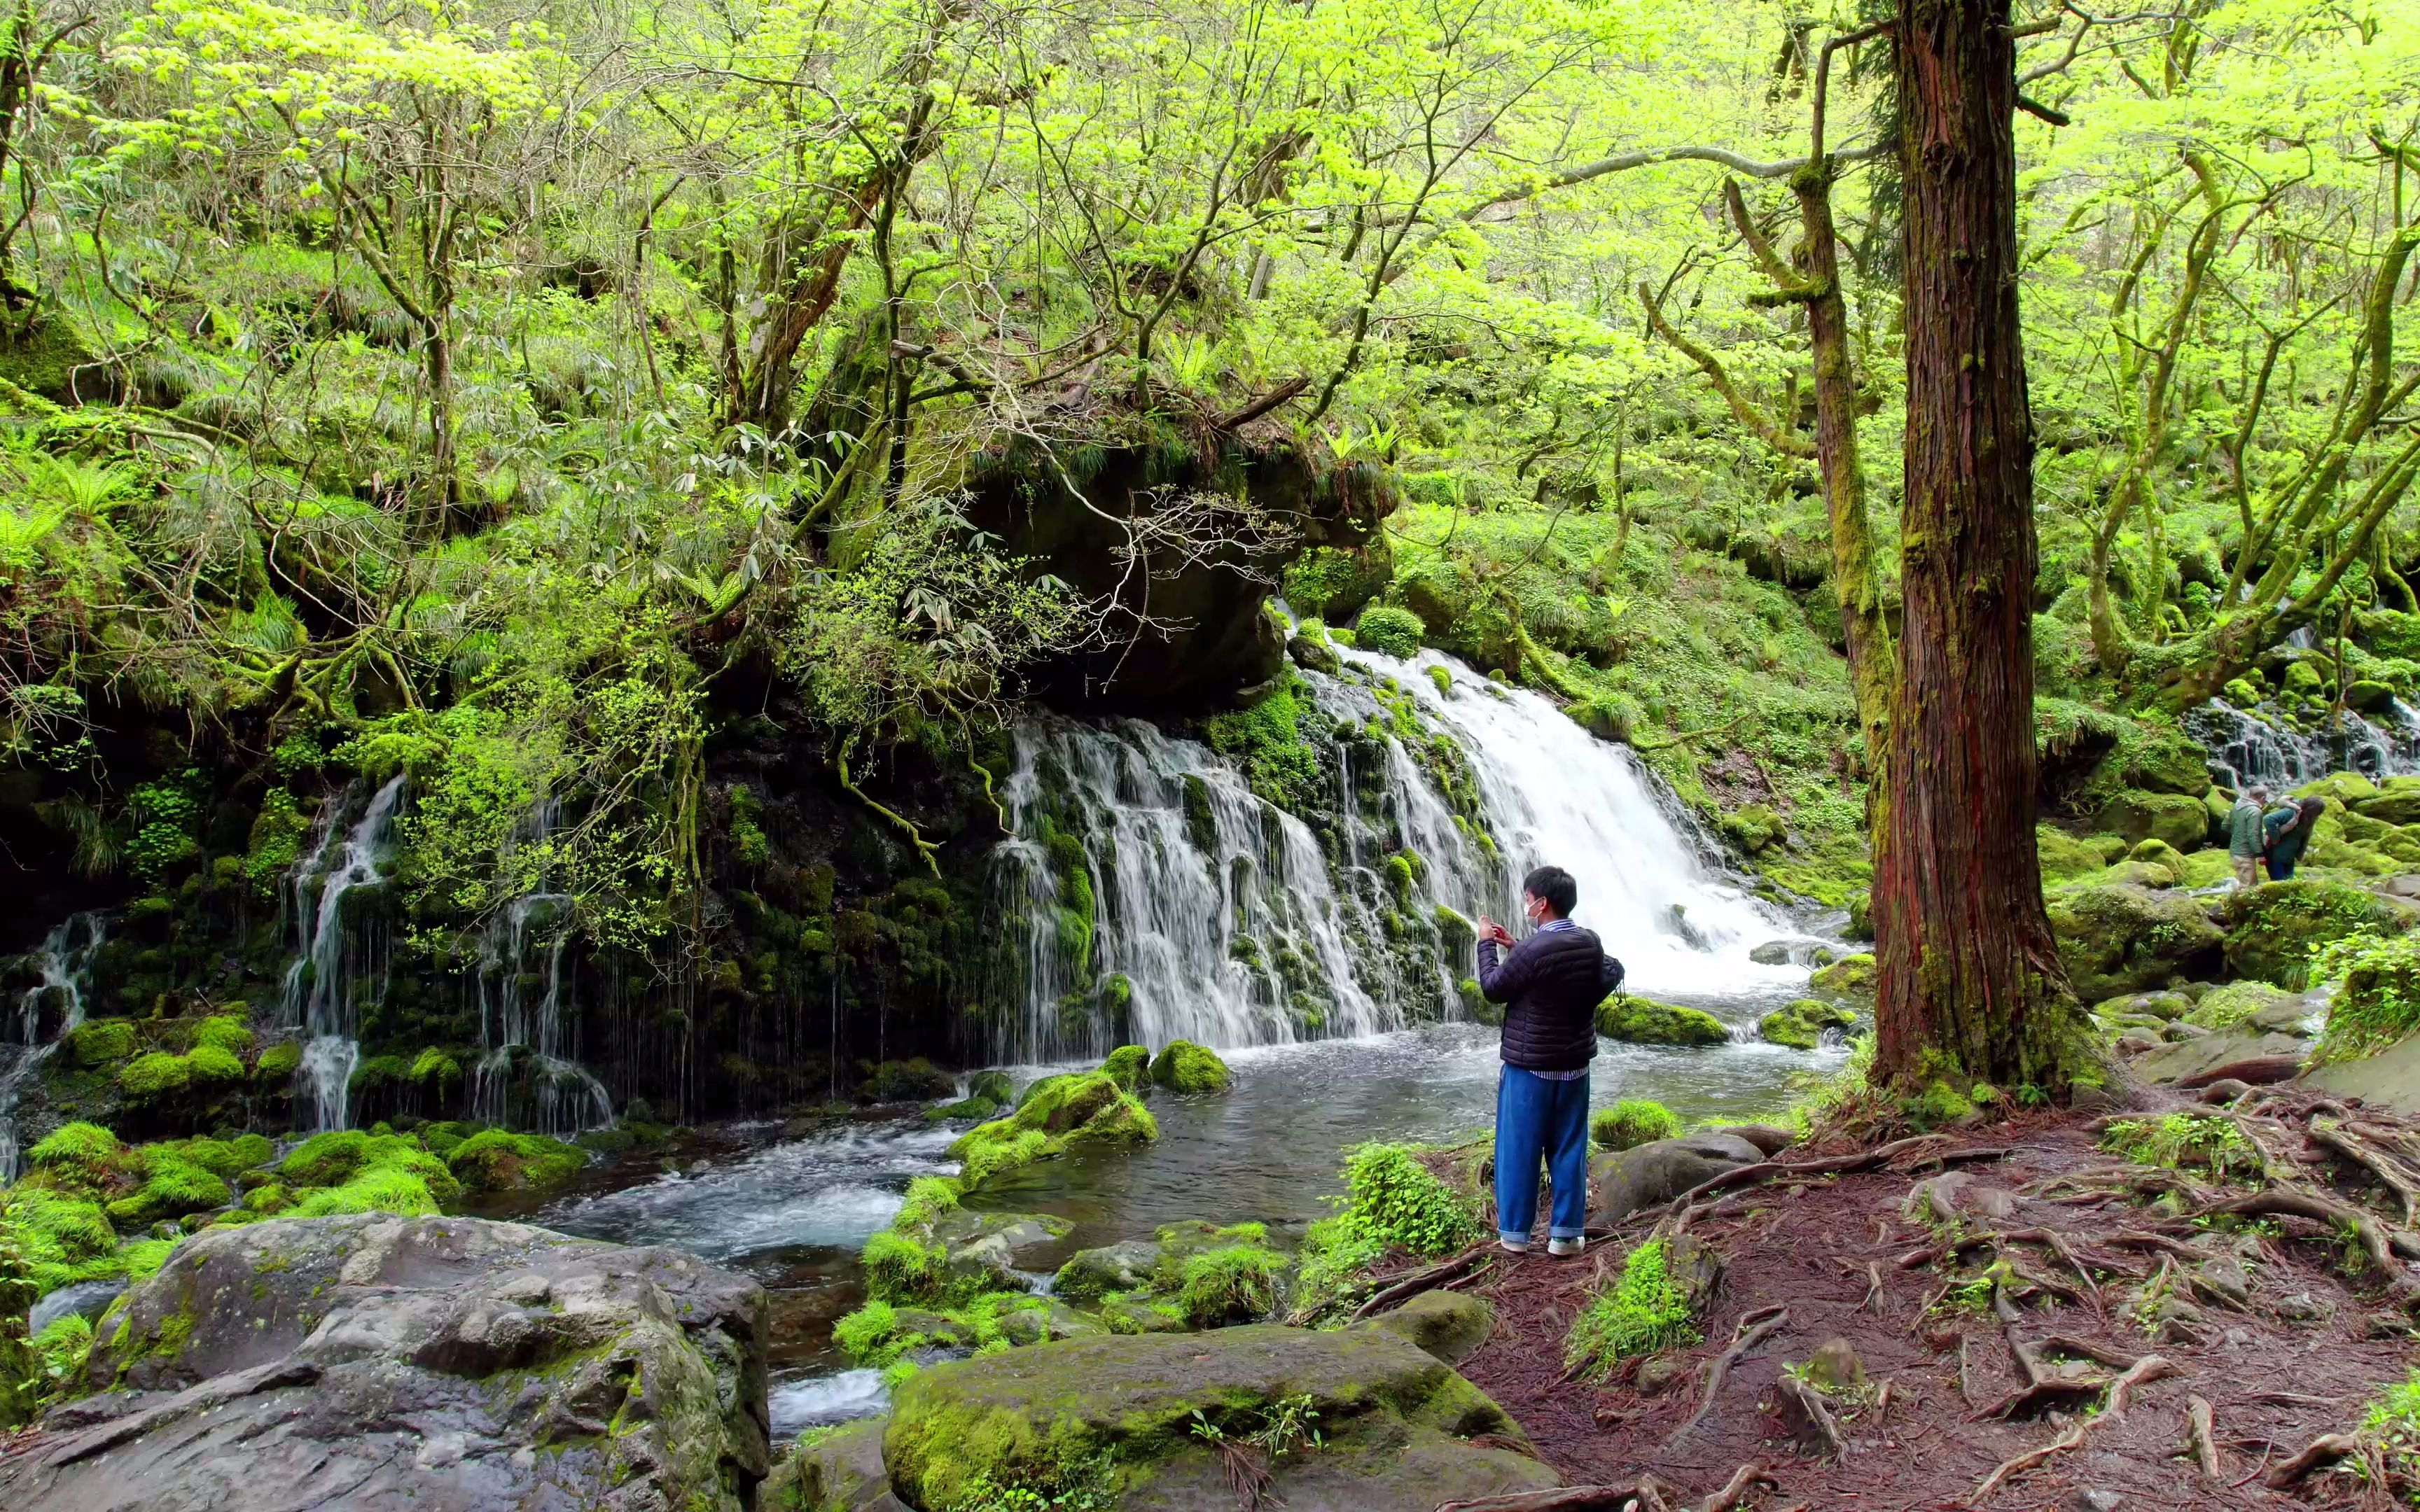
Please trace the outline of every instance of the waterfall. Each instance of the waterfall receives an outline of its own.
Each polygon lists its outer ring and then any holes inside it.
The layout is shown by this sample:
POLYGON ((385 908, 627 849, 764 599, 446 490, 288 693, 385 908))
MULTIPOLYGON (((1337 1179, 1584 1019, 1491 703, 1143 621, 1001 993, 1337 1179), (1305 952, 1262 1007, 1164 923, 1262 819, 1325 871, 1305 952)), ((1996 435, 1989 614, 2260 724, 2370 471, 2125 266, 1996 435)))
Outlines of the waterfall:
POLYGON ((1225 1049, 1370 1034, 1463 1013, 1470 922, 1482 913, 1517 921, 1520 876, 1545 861, 1567 867, 1580 883, 1579 921, 1598 929, 1641 991, 1700 995, 1776 990, 1804 978, 1805 967, 1752 963, 1750 949, 1793 929, 1710 864, 1711 849, 1626 749, 1597 741, 1541 696, 1498 687, 1435 652, 1411 662, 1355 652, 1338 677, 1311 673, 1304 737, 1319 759, 1322 803, 1290 813, 1255 795, 1244 776, 1207 748, 1138 722, 1092 724, 1038 717, 1016 730, 1015 770, 1001 791, 1011 836, 992 853, 987 927, 1000 956, 992 981, 1008 1012, 997 1048, 1007 1058, 1053 1063, 1097 1057, 1118 1044, 1187 1038, 1225 1049))
POLYGON ((1372 996, 1357 976, 1343 932, 1349 904, 1333 890, 1321 847, 1301 820, 1264 802, 1208 749, 1136 721, 1103 727, 1039 717, 1016 731, 1016 765, 1002 793, 1013 836, 994 851, 991 890, 1004 945, 1021 957, 1023 1013, 1005 1037, 1016 1057, 1035 1061, 1094 1057, 1128 1040, 1157 1044, 1178 1037, 1220 1046, 1287 1043, 1306 1033, 1360 1035, 1398 1026, 1401 1015, 1372 996))
POLYGON ((306 1036, 298 1078, 313 1103, 314 1133, 348 1127, 349 1081, 359 1060, 358 1038, 361 1011, 380 1001, 387 981, 383 928, 348 919, 347 897, 357 889, 381 884, 390 856, 394 819, 402 802, 404 780, 399 775, 379 789, 349 830, 337 827, 349 801, 330 800, 324 807, 315 844, 290 878, 298 952, 285 978, 283 1021, 306 1036))
POLYGON ((2184 716, 2184 729, 2207 750, 2215 779, 2235 789, 2260 782, 2282 792, 2337 771, 2353 771, 2373 779, 2420 772, 2420 713, 2397 699, 2386 708, 2384 727, 2347 709, 2334 733, 2306 733, 2256 712, 2242 710, 2218 698, 2184 716))
POLYGON ((16 1179, 22 1158, 14 1111, 23 1088, 66 1037, 85 1021, 85 986, 92 959, 105 936, 105 920, 99 913, 81 913, 69 917, 48 933, 39 955, 39 984, 21 994, 13 1036, 0 1046, 0 1055, 8 1057, 0 1072, 0 1184, 16 1179), (55 1006, 58 1020, 47 1040, 43 1035, 45 1014, 55 1006))
POLYGON ((541 801, 508 842, 507 853, 524 848, 538 857, 537 890, 520 896, 491 920, 482 938, 478 979, 482 1051, 471 1075, 473 1116, 484 1122, 558 1135, 613 1126, 614 1117, 608 1090, 578 1062, 565 982, 566 959, 574 933, 574 904, 570 894, 544 890, 560 809, 556 799, 541 801), (543 982, 534 1000, 526 986, 535 979, 543 982))
POLYGON ((1555 864, 1572 872, 1579 887, 1575 920, 1597 931, 1628 969, 1628 986, 1646 993, 1708 996, 1777 987, 1804 978, 1803 967, 1760 965, 1747 956, 1756 946, 1796 929, 1708 863, 1714 850, 1627 748, 1598 740, 1540 694, 1494 684, 1447 656, 1425 650, 1412 662, 1348 649, 1347 663, 1396 679, 1428 715, 1450 731, 1473 767, 1487 822, 1503 856, 1502 883, 1489 911, 1501 920, 1519 918, 1519 879, 1536 865, 1555 864), (1447 674, 1440 687, 1432 669, 1447 674))

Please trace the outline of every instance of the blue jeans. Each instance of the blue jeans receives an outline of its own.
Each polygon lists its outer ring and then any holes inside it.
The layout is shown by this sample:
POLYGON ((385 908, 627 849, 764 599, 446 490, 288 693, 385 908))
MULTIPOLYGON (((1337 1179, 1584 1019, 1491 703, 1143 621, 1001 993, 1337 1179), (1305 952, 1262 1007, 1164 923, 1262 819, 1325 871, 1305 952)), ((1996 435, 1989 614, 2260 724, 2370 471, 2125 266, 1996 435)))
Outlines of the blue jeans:
POLYGON ((1500 1072, 1497 1118, 1495 1181, 1500 1236, 1508 1240, 1528 1241, 1536 1220, 1541 1161, 1547 1166, 1552 1187, 1551 1238, 1581 1238, 1586 1224, 1589 1077, 1559 1082, 1507 1064, 1500 1072))

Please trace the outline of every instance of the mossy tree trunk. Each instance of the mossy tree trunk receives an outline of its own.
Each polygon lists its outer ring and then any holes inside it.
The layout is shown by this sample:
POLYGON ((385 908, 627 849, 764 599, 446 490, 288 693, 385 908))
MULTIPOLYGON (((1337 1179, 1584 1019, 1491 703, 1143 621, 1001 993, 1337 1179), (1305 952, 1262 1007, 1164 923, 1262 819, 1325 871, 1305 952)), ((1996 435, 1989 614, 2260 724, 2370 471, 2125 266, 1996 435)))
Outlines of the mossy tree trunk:
POLYGON ((1873 907, 1879 959, 1877 1077, 1906 1085, 1945 1076, 2059 1090, 2070 1081, 2080 1038, 2074 1000, 2059 963, 2043 903, 2036 849, 2031 596, 2037 552, 2031 497, 2032 436, 2017 300, 2013 47, 2007 0, 1905 0, 1895 50, 1901 108, 1907 400, 1902 562, 1904 609, 1887 765, 1891 803, 1878 841, 1873 907))

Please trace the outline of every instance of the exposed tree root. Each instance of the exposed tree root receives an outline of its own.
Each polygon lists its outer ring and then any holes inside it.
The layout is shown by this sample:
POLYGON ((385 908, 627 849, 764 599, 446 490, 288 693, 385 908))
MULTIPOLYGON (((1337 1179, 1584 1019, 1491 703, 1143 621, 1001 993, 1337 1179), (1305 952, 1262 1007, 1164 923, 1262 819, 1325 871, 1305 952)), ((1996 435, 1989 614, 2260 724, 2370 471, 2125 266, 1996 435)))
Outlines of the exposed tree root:
POLYGON ((1758 1486, 1774 1487, 1776 1483, 1761 1465, 1752 1462, 1741 1466, 1722 1489, 1707 1497, 1699 1504, 1697 1512, 1734 1512, 1758 1486))
POLYGON ((1826 1458, 1838 1458, 1845 1449, 1845 1443, 1822 1394, 1794 1375, 1785 1372, 1776 1379, 1776 1386, 1785 1405, 1784 1417, 1803 1443, 1809 1442, 1826 1458))
POLYGON ((2213 1412, 2210 1403, 2198 1395, 2188 1396, 2188 1438, 2201 1473, 2211 1480, 2216 1481, 2222 1475, 2222 1465, 2215 1441, 2213 1412))
POLYGON ((1436 1507, 1435 1512, 1619 1512, 1637 1499, 1639 1489, 1636 1483, 1618 1485, 1595 1485, 1569 1487, 1443 1503, 1436 1507))
POLYGON ((2123 1419, 2132 1389, 2145 1382, 2176 1374, 2176 1367, 2163 1356, 2145 1356, 2109 1384, 2107 1405, 2100 1415, 2080 1420, 2051 1443, 2005 1460, 1981 1481, 1968 1502, 1977 1505, 2012 1476, 2045 1462, 2055 1455, 2080 1447, 2093 1427, 2123 1419))
POLYGON ((2319 1437, 2294 1457, 2270 1470, 2263 1479, 2263 1484, 2273 1489, 2284 1490, 2297 1486, 2310 1475, 2344 1458, 2361 1453, 2362 1444, 2355 1436, 2344 1434, 2328 1434, 2319 1437))
POLYGON ((1478 1245, 1452 1258, 1400 1280, 1375 1293, 1360 1304, 1351 1316, 1351 1321, 1359 1321, 1373 1315, 1398 1305, 1415 1296, 1460 1279, 1489 1257, 1485 1245, 1478 1245))
MULTIPOLYGON (((1678 1220, 1697 1199, 1738 1186, 1775 1179, 1838 1175, 1874 1169, 1908 1151, 1937 1144, 1949 1136, 1937 1133, 1899 1139, 1867 1151, 1801 1162, 1764 1161, 1731 1168, 1680 1195, 1666 1208, 1667 1215, 1678 1220)), ((1930 1158, 1942 1165, 1971 1160, 1997 1160, 2009 1153, 2004 1146, 1940 1151, 1930 1158)))
POLYGON ((1695 1428, 1710 1412, 1730 1369, 1761 1342, 1788 1323, 1788 1307, 1782 1305, 1742 1318, 1732 1345, 1708 1365, 1702 1398, 1696 1412, 1669 1438, 1667 1444, 1678 1442, 1695 1428))

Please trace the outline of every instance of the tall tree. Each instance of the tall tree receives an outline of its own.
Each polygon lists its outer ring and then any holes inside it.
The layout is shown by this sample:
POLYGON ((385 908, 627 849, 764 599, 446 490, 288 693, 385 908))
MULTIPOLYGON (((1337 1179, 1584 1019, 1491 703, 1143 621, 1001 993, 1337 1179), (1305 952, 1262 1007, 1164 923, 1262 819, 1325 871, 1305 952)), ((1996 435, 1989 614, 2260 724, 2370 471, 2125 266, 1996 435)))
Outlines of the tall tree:
POLYGON ((2038 553, 2032 512, 2033 440, 2018 310, 2014 43, 2007 0, 1904 0, 1897 27, 1907 395, 1902 528, 1903 621, 1887 770, 1892 795, 1878 846, 1873 903, 1880 963, 1876 1075, 1907 1083, 1947 1076, 2057 1089, 2068 1082, 2078 1021, 2045 913, 2035 839, 2032 598, 2038 553))

